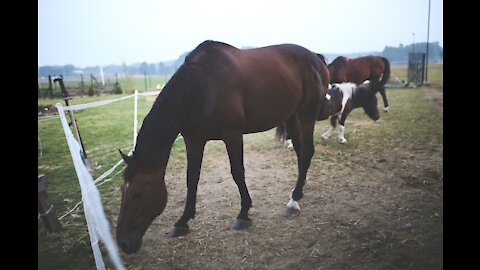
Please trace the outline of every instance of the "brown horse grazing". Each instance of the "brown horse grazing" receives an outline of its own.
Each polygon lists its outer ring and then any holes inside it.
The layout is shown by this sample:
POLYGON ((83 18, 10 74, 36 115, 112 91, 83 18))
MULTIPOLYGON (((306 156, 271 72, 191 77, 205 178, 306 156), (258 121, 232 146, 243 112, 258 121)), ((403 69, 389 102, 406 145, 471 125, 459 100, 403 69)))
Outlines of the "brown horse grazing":
POLYGON ((385 57, 371 55, 352 59, 341 56, 337 57, 327 66, 330 74, 330 84, 337 83, 352 82, 358 85, 361 84, 367 80, 369 80, 374 93, 380 92, 384 105, 384 112, 389 112, 389 107, 384 87, 390 76, 390 63, 385 57))
POLYGON ((158 96, 140 129, 136 146, 132 155, 128 156, 120 152, 126 165, 124 173, 124 182, 121 188, 122 198, 117 225, 117 241, 121 249, 127 253, 135 253, 140 247, 144 233, 156 217, 162 213, 167 203, 167 193, 164 177, 171 149, 175 139, 179 133, 183 135, 187 153, 187 195, 185 208, 183 214, 170 231, 169 236, 185 235, 188 231, 188 221, 195 217, 197 188, 205 145, 208 140, 222 140, 226 145, 231 167, 231 173, 240 193, 241 199, 241 209, 232 228, 237 230, 246 228, 252 224, 247 212, 253 204, 245 182, 245 174, 243 156, 243 134, 266 131, 286 121, 287 129, 292 136, 298 160, 298 178, 285 212, 290 213, 292 208, 299 209, 297 201, 302 198, 306 176, 314 151, 313 133, 316 118, 328 88, 329 76, 327 66, 319 61, 317 55, 299 45, 285 44, 245 50, 241 50, 224 43, 206 40, 191 52, 158 96))

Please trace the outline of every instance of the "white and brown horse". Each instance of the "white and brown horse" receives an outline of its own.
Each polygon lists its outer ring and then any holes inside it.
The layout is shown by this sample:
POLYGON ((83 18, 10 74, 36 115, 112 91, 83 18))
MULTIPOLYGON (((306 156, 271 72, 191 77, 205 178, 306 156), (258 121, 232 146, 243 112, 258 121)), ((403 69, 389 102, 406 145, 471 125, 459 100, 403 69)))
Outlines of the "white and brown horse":
POLYGON ((380 118, 377 106, 377 99, 375 95, 371 90, 371 85, 367 84, 357 85, 353 83, 335 83, 329 90, 326 96, 327 100, 325 108, 319 113, 317 120, 321 121, 330 118, 330 123, 331 125, 329 129, 320 136, 327 140, 335 129, 338 121, 340 126, 339 128, 338 139, 341 144, 348 142, 344 137, 345 133, 345 120, 352 110, 356 108, 362 107, 367 115, 373 120, 376 121, 380 118))
MULTIPOLYGON (((380 118, 377 106, 377 99, 375 95, 371 90, 371 85, 367 84, 357 85, 353 83, 334 83, 328 91, 321 110, 317 116, 317 121, 321 121, 330 118, 331 127, 320 136, 323 138, 328 139, 336 128, 338 119, 340 126, 338 136, 339 143, 346 143, 347 141, 344 136, 345 134, 345 120, 352 110, 356 108, 362 107, 367 115, 373 120, 376 121, 380 118)), ((285 135, 285 129, 283 125, 279 125, 276 130, 277 138, 282 139, 286 138, 285 143, 289 149, 292 147, 290 137, 285 135)))

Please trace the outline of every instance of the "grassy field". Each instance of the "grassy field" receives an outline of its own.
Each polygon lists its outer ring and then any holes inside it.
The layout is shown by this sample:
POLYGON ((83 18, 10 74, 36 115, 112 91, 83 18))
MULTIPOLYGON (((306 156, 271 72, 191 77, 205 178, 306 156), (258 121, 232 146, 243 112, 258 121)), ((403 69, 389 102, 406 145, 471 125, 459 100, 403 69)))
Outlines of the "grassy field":
MULTIPOLYGON (((352 124, 347 127, 346 135, 349 141, 346 145, 341 145, 332 140, 321 144, 327 144, 333 149, 360 149, 366 145, 395 149, 412 140, 421 143, 426 148, 441 144, 443 139, 443 115, 436 111, 430 100, 426 99, 423 88, 410 89, 392 88, 386 91, 393 111, 386 116, 382 125, 366 126, 352 124), (392 140, 382 140, 389 136, 392 140)), ((76 118, 87 154, 96 168, 94 179, 120 160, 119 149, 126 153, 133 147, 133 98, 107 105, 75 112, 76 118)), ((46 175, 48 182, 48 195, 59 217, 74 207, 81 199, 80 189, 59 117, 38 119, 38 136, 41 143, 42 155, 38 157, 38 173, 46 175)), ((83 210, 81 206, 62 219, 63 231, 56 233, 48 233, 42 221, 38 220, 38 257, 39 269, 94 269, 94 261, 83 210)), ((99 187, 103 204, 112 207, 106 207, 106 214, 113 227, 115 218, 108 209, 119 205, 120 196, 119 187, 123 181, 120 172, 122 166, 119 166, 112 179, 99 187)), ((429 71, 429 83, 442 86, 439 92, 443 90, 443 65, 432 65, 429 71)), ((138 101, 138 123, 140 128, 143 119, 153 104, 153 98, 140 97, 138 101)), ((76 97, 70 103, 81 104, 101 100, 115 99, 124 95, 106 95, 108 96, 76 97)), ((171 154, 171 159, 185 159, 185 147, 183 141, 179 140, 175 144, 171 154)), ((346 122, 353 123, 365 121, 362 110, 355 110, 346 122)), ((61 99, 38 99, 38 106, 59 104, 65 105, 61 99)), ((391 72, 402 79, 406 77, 406 68, 394 66, 391 72)), ((143 90, 144 78, 130 79, 131 87, 143 90)), ((324 121, 317 124, 315 137, 318 143, 319 134, 327 128, 328 122, 324 121)), ((317 153, 313 159, 335 159, 326 153, 317 153)), ((152 78, 152 85, 165 82, 167 78, 152 78)), ((265 131, 263 135, 274 140, 274 130, 265 131)), ((262 148, 260 141, 258 145, 253 147, 262 148)), ((384 107, 380 101, 379 108, 384 107)))
MULTIPOLYGON (((135 89, 142 91, 151 91, 157 89, 157 86, 163 87, 169 79, 169 76, 161 75, 147 75, 146 78, 142 75, 128 75, 119 77, 118 80, 123 91, 127 94, 133 93, 135 89)), ((81 81, 77 79, 64 79, 64 83, 67 90, 70 88, 79 88, 81 81)), ((41 88, 42 94, 48 87, 48 78, 47 81, 42 80, 39 84, 41 88)), ((57 84, 53 86, 53 92, 56 96, 60 96, 60 86, 57 84)), ((105 84, 110 85, 114 84, 116 80, 115 77, 112 77, 107 79, 105 84)), ((84 80, 84 85, 85 89, 89 88, 91 84, 90 80, 84 80)), ((102 82, 98 79, 98 83, 102 82)), ((87 94, 87 90, 83 91, 87 94)))
MULTIPOLYGON (((438 86, 443 84, 443 64, 429 64, 427 72, 428 72, 427 77, 425 84, 429 84, 438 86)), ((408 77, 408 66, 406 65, 392 65, 391 68, 391 72, 390 81, 392 81, 397 77, 402 81, 407 81, 408 77)))

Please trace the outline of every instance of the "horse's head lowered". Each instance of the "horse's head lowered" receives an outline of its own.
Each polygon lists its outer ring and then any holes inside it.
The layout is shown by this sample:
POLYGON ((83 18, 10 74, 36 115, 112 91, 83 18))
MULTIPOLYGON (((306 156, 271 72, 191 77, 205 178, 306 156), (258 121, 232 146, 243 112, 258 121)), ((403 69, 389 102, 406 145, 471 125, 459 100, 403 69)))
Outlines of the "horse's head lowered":
POLYGON ((355 93, 356 97, 355 97, 361 105, 365 112, 372 120, 377 121, 380 117, 380 116, 377 105, 378 102, 375 93, 374 93, 366 87, 359 87, 355 93))
POLYGON ((130 156, 125 155, 120 151, 121 156, 127 165, 124 172, 124 182, 121 188, 122 196, 121 206, 117 224, 117 241, 121 249, 128 254, 136 252, 140 248, 144 234, 155 218, 161 214, 165 208, 167 203, 167 192, 164 180, 165 168, 154 171, 146 171, 138 160, 136 160, 134 155, 130 156))

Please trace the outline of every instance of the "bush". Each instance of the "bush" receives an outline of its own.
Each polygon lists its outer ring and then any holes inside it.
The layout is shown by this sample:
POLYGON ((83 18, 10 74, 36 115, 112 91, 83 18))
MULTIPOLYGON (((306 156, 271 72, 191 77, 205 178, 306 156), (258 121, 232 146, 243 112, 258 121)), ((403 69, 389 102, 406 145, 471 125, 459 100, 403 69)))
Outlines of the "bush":
POLYGON ((123 92, 123 91, 119 83, 117 81, 114 85, 114 93, 117 94, 122 94, 123 92))

